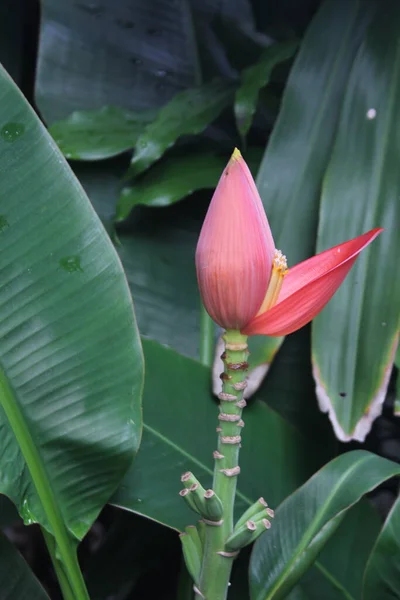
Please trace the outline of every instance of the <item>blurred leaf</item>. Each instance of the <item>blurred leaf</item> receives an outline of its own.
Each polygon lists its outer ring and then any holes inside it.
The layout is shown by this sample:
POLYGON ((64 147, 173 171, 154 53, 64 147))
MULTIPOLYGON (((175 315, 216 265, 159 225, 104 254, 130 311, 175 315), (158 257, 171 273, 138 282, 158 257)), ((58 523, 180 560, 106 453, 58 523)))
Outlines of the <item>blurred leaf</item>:
MULTIPOLYGON (((266 150, 256 181, 270 222, 276 245, 288 258, 289 267, 312 255, 314 251, 321 183, 328 162, 335 137, 340 108, 345 91, 345 86, 353 61, 366 29, 375 15, 377 3, 373 0, 326 0, 319 9, 307 31, 290 73, 283 97, 281 110, 266 150)), ((276 348, 281 344, 277 339, 276 348)))
POLYGON ((49 597, 36 578, 25 561, 10 541, 0 532, 0 578, 1 600, 49 600, 49 597))
POLYGON ((0 528, 3 528, 9 525, 12 525, 20 521, 18 513, 14 505, 8 497, 0 494, 0 528))
POLYGON ((339 525, 345 515, 345 511, 358 501, 363 495, 390 477, 400 474, 400 465, 362 450, 346 453, 333 460, 319 471, 305 484, 284 501, 279 507, 271 530, 261 536, 254 545, 250 566, 250 587, 252 600, 278 600, 286 597, 306 571, 310 568, 323 547, 339 525))
POLYGON ((367 565, 364 577, 363 596, 363 600, 392 600, 400 598, 400 496, 396 501, 387 517, 386 521, 373 549, 367 565))
POLYGON ((218 0, 190 0, 189 4, 192 11, 193 26, 196 33, 196 40, 201 72, 204 80, 219 76, 236 79, 239 71, 257 60, 261 49, 272 42, 271 38, 262 32, 253 14, 253 3, 249 0, 231 0, 225 3, 218 0))
MULTIPOLYGON (((198 153, 185 156, 171 156, 158 163, 130 186, 124 187, 118 200, 116 220, 122 220, 126 218, 134 206, 141 204, 152 206, 167 206, 185 198, 198 189, 215 188, 222 173, 229 159, 227 156, 219 156, 211 153, 203 154, 198 153)), ((261 152, 257 149, 249 149, 246 158, 251 166, 257 168, 261 158, 261 152)))
POLYGON ((264 399, 270 407, 276 411, 305 436, 313 439, 318 446, 322 461, 327 461, 337 454, 337 442, 330 426, 329 420, 318 408, 315 392, 315 384, 312 377, 310 353, 310 328, 306 327, 287 337, 273 361, 267 377, 260 390, 260 397, 264 399))
POLYGON ((189 12, 184 3, 159 0, 155 3, 150 3, 146 0, 128 0, 93 2, 89 0, 77 0, 73 2, 60 2, 56 0, 44 0, 41 4, 41 24, 36 81, 36 102, 46 122, 50 123, 65 118, 76 110, 99 109, 105 105, 112 105, 135 110, 153 108, 165 104, 178 90, 194 85, 197 59, 197 50, 189 12))
POLYGON ((62 152, 68 159, 81 160, 99 160, 115 156, 134 147, 137 139, 146 125, 154 116, 154 111, 148 111, 134 112, 110 106, 106 106, 98 110, 73 112, 67 119, 53 123, 49 130, 62 152))
POLYGON ((0 324, 1 394, 0 420, 2 467, 0 474, 0 491, 13 499, 26 523, 39 522, 51 532, 56 527, 68 536, 67 528, 78 539, 84 535, 125 472, 139 444, 141 424, 142 355, 129 292, 121 265, 107 236, 78 182, 47 132, 5 71, 0 71, 0 102, 2 118, 0 133, 0 170, 1 174, 0 221, 1 320, 0 324))
POLYGON ((320 213, 317 249, 321 250, 356 236, 374 227, 383 226, 385 230, 369 249, 364 252, 333 299, 314 322, 312 336, 314 373, 321 410, 328 411, 337 437, 344 442, 353 439, 363 442, 374 420, 381 412, 397 346, 400 321, 400 279, 393 276, 394 258, 400 255, 400 239, 398 231, 400 208, 398 193, 400 182, 397 155, 400 148, 400 134, 397 124, 400 99, 400 84, 398 76, 400 65, 399 43, 400 8, 397 2, 386 2, 380 18, 374 21, 357 55, 347 87, 335 144, 324 182, 320 213))
MULTIPOLYGON (((343 521, 329 540, 311 569, 306 572, 297 585, 287 597, 287 600, 295 600, 303 597, 309 600, 351 600, 361 598, 363 573, 370 553, 381 527, 380 519, 376 511, 368 501, 363 499, 347 511, 343 521)), ((374 598, 381 598, 378 593, 374 598)))
POLYGON ((152 206, 167 206, 181 200, 195 191, 204 188, 214 188, 217 184, 222 172, 226 165, 227 158, 212 154, 195 154, 186 156, 168 158, 158 163, 131 186, 123 188, 117 204, 116 220, 122 220, 126 218, 134 206, 141 204, 152 206))
POLYGON ((184 219, 178 214, 175 225, 167 227, 164 216, 155 213, 147 218, 139 219, 132 235, 119 234, 120 244, 118 249, 134 299, 140 331, 145 336, 155 339, 176 349, 181 353, 194 357, 198 357, 200 300, 195 270, 194 255, 198 224, 194 219, 184 219))
POLYGON ((26 38, 26 27, 34 11, 32 3, 28 3, 24 0, 3 0, 0 4, 0 62, 7 70, 16 83, 21 84, 24 72, 24 62, 26 67, 32 65, 27 65, 26 38))
POLYGON ((256 64, 244 70, 241 74, 241 86, 236 90, 234 109, 238 129, 244 141, 251 126, 253 116, 256 110, 259 90, 268 84, 272 71, 276 65, 292 57, 296 52, 298 45, 298 41, 289 41, 271 45, 263 50, 260 58, 256 64))
POLYGON ((400 376, 399 371, 400 373, 400 344, 397 349, 397 351, 395 359, 395 364, 397 368, 396 390, 396 394, 394 402, 394 412, 395 416, 400 416, 400 376))
POLYGON ((139 136, 131 162, 130 174, 135 176, 145 170, 152 164, 161 157, 163 153, 175 143, 180 136, 191 134, 199 134, 211 123, 216 119, 221 112, 231 104, 233 96, 233 86, 225 81, 217 80, 199 87, 186 90, 178 94, 166 105, 160 110, 156 118, 146 128, 143 134, 139 136))
MULTIPOLYGON (((144 396, 144 410, 145 418, 144 433, 140 451, 119 489, 112 499, 112 503, 180 530, 185 526, 196 521, 196 516, 188 509, 178 493, 181 488, 180 475, 191 469, 207 488, 211 484, 213 464, 212 452, 215 447, 218 409, 210 394, 209 369, 198 363, 150 341, 144 341, 146 364, 146 376, 144 396)), ((263 494, 273 508, 311 474, 321 461, 312 439, 308 440, 299 435, 290 425, 260 401, 254 401, 244 412, 245 425, 240 462, 242 470, 238 483, 237 511, 242 511, 263 494)))

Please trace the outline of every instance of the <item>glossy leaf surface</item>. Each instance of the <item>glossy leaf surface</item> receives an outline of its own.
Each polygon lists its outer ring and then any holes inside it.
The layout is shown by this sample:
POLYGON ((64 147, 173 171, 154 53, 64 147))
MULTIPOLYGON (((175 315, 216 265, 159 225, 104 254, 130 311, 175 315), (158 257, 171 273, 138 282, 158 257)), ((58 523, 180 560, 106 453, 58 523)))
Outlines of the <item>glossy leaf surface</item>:
POLYGON ((340 524, 345 515, 345 511, 358 501, 363 495, 387 479, 400 473, 400 465, 362 450, 346 453, 333 460, 320 470, 305 484, 285 500, 277 509, 273 527, 259 538, 253 549, 250 567, 251 600, 277 600, 286 597, 299 580, 312 565, 321 550, 340 524))
POLYGON ((337 237, 337 231, 345 240, 376 225, 386 229, 369 249, 365 250, 343 285, 330 303, 313 324, 313 362, 319 400, 322 409, 329 412, 337 437, 344 441, 352 439, 363 441, 376 417, 381 411, 396 350, 400 323, 400 280, 392 275, 396 258, 400 253, 400 239, 397 225, 400 221, 400 207, 397 190, 400 185, 400 179, 396 157, 400 147, 400 136, 397 125, 397 108, 400 101, 400 55, 398 51, 400 19, 400 10, 397 3, 389 2, 379 18, 371 25, 355 59, 347 87, 332 157, 324 181, 318 233, 318 250, 330 246, 337 237))
POLYGON ((130 111, 115 107, 106 106, 98 110, 88 111, 76 111, 64 120, 53 123, 49 130, 63 154, 69 159, 80 160, 99 160, 112 157, 133 148, 139 135, 154 115, 154 111, 130 111))
POLYGON ((83 536, 127 469, 139 444, 141 428, 142 355, 129 291, 121 265, 109 239, 79 184, 52 140, 13 82, 2 69, 0 73, 0 146, 1 193, 0 198, 0 266, 2 286, 0 292, 0 419, 2 466, 0 474, 0 491, 12 499, 27 523, 38 521, 51 531, 56 522, 61 528, 63 523, 78 539, 83 536))

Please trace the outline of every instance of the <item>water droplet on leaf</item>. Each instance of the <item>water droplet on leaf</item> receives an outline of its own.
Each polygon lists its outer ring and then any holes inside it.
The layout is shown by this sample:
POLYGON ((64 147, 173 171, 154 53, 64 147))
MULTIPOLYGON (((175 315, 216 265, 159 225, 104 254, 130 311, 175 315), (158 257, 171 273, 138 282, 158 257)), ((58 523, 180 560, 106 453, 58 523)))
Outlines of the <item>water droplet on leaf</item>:
POLYGON ((67 257, 63 257, 59 262, 60 266, 66 271, 70 273, 77 272, 83 272, 83 268, 82 270, 80 259, 81 260, 79 256, 69 256, 67 257))
POLYGON ((1 233, 9 227, 9 225, 8 221, 4 215, 0 215, 0 233, 1 233))
POLYGON ((14 122, 10 122, 5 124, 1 130, 0 134, 3 139, 7 142, 12 143, 16 141, 24 134, 25 130, 25 126, 21 123, 14 122))

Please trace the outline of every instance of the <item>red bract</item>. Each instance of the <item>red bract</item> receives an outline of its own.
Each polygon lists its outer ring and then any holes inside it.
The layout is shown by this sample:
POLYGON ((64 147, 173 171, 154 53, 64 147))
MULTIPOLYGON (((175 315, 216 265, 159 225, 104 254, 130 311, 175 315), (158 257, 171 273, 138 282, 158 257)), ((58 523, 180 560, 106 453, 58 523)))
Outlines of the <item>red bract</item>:
POLYGON ((343 281, 359 254, 383 229, 377 228, 323 252, 287 270, 286 257, 276 250, 266 216, 252 176, 239 151, 235 150, 217 186, 201 231, 196 253, 196 264, 199 286, 204 305, 212 318, 221 326, 227 329, 240 329, 244 335, 257 335, 282 336, 293 332, 310 322, 324 307, 343 281))

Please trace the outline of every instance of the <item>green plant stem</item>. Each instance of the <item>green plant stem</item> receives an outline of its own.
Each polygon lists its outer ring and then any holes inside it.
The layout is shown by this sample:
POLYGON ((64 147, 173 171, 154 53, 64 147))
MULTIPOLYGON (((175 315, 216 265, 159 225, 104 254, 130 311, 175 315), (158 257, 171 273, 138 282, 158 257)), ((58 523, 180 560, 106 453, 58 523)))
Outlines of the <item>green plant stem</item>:
POLYGON ((198 598, 204 598, 208 600, 226 600, 234 556, 226 555, 225 541, 233 531, 233 518, 237 479, 240 442, 240 436, 243 425, 241 418, 242 412, 243 387, 248 367, 247 337, 242 335, 238 331, 228 330, 223 337, 226 346, 222 358, 224 362, 224 372, 221 376, 223 384, 220 396, 220 406, 218 448, 215 460, 213 488, 215 492, 222 501, 224 513, 222 523, 218 526, 206 524, 206 538, 199 587, 198 598))
POLYGON ((211 318, 206 311, 203 305, 201 303, 200 335, 200 361, 203 365, 207 366, 211 366, 213 361, 214 333, 214 324, 211 318))
POLYGON ((15 436, 32 478, 36 491, 41 502, 49 524, 54 534, 56 546, 71 588, 74 593, 74 600, 90 600, 79 566, 73 540, 66 527, 39 451, 31 435, 30 431, 14 395, 13 391, 4 372, 0 368, 0 402, 15 436))
POLYGON ((56 553, 56 546, 55 541, 52 535, 47 532, 43 526, 41 530, 54 568, 59 584, 64 600, 75 600, 74 593, 70 585, 67 577, 64 571, 62 564, 58 559, 56 553))

